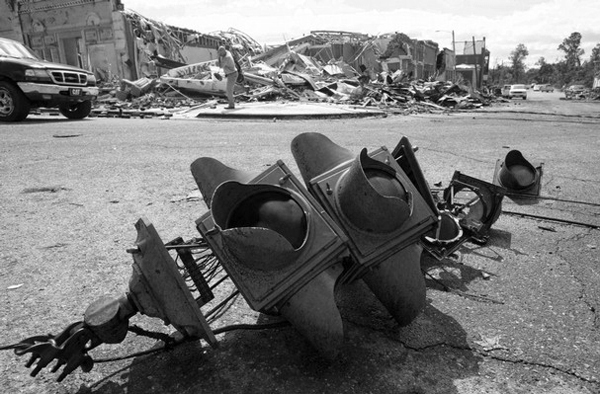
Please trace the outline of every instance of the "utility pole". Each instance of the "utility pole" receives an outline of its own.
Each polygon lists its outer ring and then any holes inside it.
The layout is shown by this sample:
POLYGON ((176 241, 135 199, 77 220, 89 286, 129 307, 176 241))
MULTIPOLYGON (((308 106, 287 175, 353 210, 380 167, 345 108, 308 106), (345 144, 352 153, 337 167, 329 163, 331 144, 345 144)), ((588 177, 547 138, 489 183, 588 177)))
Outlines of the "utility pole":
POLYGON ((457 81, 456 68, 456 53, 455 38, 455 34, 453 29, 452 31, 452 47, 454 55, 453 70, 453 82, 455 82, 457 81))
POLYGON ((475 37, 473 36, 472 35, 473 52, 474 56, 475 76, 475 84, 474 89, 479 89, 479 81, 478 74, 479 76, 478 67, 478 61, 477 57, 476 44, 475 37))

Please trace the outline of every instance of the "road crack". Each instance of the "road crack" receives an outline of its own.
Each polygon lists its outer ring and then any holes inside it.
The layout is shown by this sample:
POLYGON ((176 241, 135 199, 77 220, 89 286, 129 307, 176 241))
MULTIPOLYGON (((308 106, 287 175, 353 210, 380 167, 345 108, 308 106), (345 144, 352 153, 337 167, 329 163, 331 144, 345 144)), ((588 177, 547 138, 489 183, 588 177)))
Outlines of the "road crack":
POLYGON ((445 347, 461 351, 469 351, 487 359, 491 359, 509 363, 539 367, 553 370, 573 377, 590 384, 600 384, 599 380, 589 377, 584 376, 572 369, 561 368, 551 364, 521 359, 514 359, 493 354, 490 352, 497 351, 503 351, 510 352, 510 349, 503 347, 494 348, 489 350, 480 349, 466 345, 467 346, 460 346, 443 341, 433 344, 418 347, 412 346, 397 338, 392 338, 396 341, 400 343, 406 348, 413 351, 418 352, 426 351, 441 347, 445 347))
POLYGON ((600 381, 596 379, 583 376, 572 369, 566 369, 555 366, 550 364, 532 361, 530 361, 523 359, 513 359, 490 354, 488 352, 482 351, 475 349, 477 353, 484 357, 489 358, 500 361, 507 362, 514 364, 520 364, 524 365, 540 367, 549 369, 569 375, 589 384, 599 384, 600 381))
POLYGON ((584 239, 592 236, 592 231, 591 229, 587 231, 588 232, 576 234, 571 237, 558 241, 557 245, 554 252, 569 268, 569 272, 571 276, 580 286, 580 294, 579 298, 585 304, 587 309, 593 314, 593 324, 594 328, 600 328, 600 317, 599 312, 596 307, 591 301, 591 297, 587 294, 585 282, 580 277, 569 260, 562 253, 569 253, 563 249, 563 245, 568 245, 572 243, 580 243, 585 244, 584 239))
POLYGON ((468 344, 462 345, 454 344, 443 340, 421 346, 415 346, 397 337, 397 333, 392 330, 387 330, 379 331, 368 325, 350 320, 350 323, 360 328, 383 333, 387 338, 399 343, 405 348, 414 352, 422 352, 433 351, 439 348, 447 348, 459 351, 467 351, 482 357, 482 358, 505 362, 517 365, 524 365, 538 367, 548 369, 568 375, 588 384, 600 384, 600 380, 591 377, 587 377, 570 368, 564 368, 547 363, 528 360, 521 358, 514 358, 493 354, 493 352, 502 351, 510 353, 512 349, 502 346, 494 347, 490 349, 479 348, 468 344))

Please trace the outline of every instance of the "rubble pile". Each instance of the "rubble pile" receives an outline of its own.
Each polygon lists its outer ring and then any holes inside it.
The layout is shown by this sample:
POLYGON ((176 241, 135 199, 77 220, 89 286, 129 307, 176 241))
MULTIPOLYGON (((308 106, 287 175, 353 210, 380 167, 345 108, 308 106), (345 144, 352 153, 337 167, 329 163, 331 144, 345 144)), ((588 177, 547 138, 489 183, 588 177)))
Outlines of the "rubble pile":
POLYGON ((247 34, 239 30, 230 27, 228 30, 211 32, 210 35, 218 37, 229 46, 232 51, 240 57, 248 56, 252 57, 262 54, 264 50, 263 46, 247 34))
MULTIPOLYGON (((476 91, 460 83, 437 80, 435 73, 426 78, 415 78, 417 69, 392 67, 397 56, 402 61, 410 58, 406 43, 408 37, 400 33, 377 39, 356 33, 322 31, 288 42, 283 45, 265 50, 254 40, 240 31, 229 29, 228 31, 211 33, 229 47, 242 70, 243 82, 237 84, 235 90, 236 100, 243 102, 270 101, 296 101, 319 102, 367 107, 375 107, 390 113, 444 112, 453 109, 474 109, 489 105, 493 97, 476 91)), ((215 59, 189 65, 182 63, 180 58, 168 59, 158 59, 159 70, 167 69, 158 77, 145 76, 135 81, 121 80, 120 86, 108 97, 104 97, 99 100, 100 105, 115 105, 115 97, 123 108, 137 109, 141 107, 166 106, 173 108, 205 104, 225 96, 226 81, 218 78, 222 72, 215 59)), ((422 75, 428 69, 420 69, 422 75)))

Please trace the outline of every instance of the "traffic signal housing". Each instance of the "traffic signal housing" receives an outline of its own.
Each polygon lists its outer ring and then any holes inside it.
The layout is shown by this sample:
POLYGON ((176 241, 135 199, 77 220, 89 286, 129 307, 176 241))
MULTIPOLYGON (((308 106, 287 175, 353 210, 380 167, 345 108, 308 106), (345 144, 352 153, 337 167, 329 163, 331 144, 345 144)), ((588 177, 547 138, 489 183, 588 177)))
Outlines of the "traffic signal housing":
POLYGON ((426 235, 423 239, 424 248, 433 256, 439 260, 443 259, 455 251, 466 241, 473 241, 479 244, 485 244, 488 239, 488 233, 492 225, 496 222, 502 211, 502 201, 506 191, 503 187, 480 180, 455 171, 449 185, 443 192, 443 198, 438 203, 441 219, 438 227, 432 232, 426 235))
POLYGON ((496 165, 493 179, 493 183, 505 188, 507 196, 524 196, 535 197, 539 196, 541 188, 541 178, 543 174, 543 162, 535 166, 527 160, 519 150, 510 150, 507 154, 504 160, 498 159, 496 165))
POLYGON ((425 283, 420 268, 420 257, 422 249, 418 242, 422 235, 430 231, 436 224, 437 217, 385 146, 370 153, 365 148, 357 155, 333 142, 327 137, 318 133, 304 133, 295 137, 292 143, 292 151, 305 183, 310 191, 346 234, 352 259, 346 266, 340 282, 345 283, 362 278, 399 324, 406 325, 416 317, 425 304, 425 283))
POLYGON ((192 164, 191 169, 210 211, 196 221, 197 227, 251 308, 257 311, 272 314, 280 314, 288 320, 327 358, 335 358, 343 342, 343 327, 340 314, 335 303, 334 292, 337 280, 342 271, 341 259, 347 254, 345 235, 281 160, 256 176, 234 170, 211 158, 200 158, 192 164))

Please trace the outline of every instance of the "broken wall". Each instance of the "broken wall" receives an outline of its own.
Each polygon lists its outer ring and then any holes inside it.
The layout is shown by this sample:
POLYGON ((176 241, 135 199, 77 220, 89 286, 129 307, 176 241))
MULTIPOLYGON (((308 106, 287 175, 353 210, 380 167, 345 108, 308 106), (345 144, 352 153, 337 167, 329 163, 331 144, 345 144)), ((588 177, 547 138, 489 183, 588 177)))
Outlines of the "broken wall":
POLYGON ((443 48, 439 53, 437 57, 437 81, 456 81, 457 76, 455 71, 456 61, 455 52, 447 48, 443 48))
POLYGON ((462 64, 457 66, 457 77, 462 85, 468 86, 471 89, 477 89, 478 80, 477 76, 476 67, 473 65, 468 65, 462 64))
POLYGON ((165 72, 154 64, 153 58, 159 55, 171 60, 182 63, 191 64, 213 60, 218 58, 217 47, 225 42, 220 36, 203 34, 192 30, 174 27, 145 17, 132 10, 127 10, 120 12, 128 27, 126 31, 131 35, 130 46, 135 58, 136 70, 137 74, 133 79, 144 76, 160 76, 165 72))
POLYGON ((426 80, 431 79, 437 77, 437 55, 439 51, 439 48, 437 43, 430 41, 421 41, 422 48, 423 52, 423 74, 419 77, 426 80))

